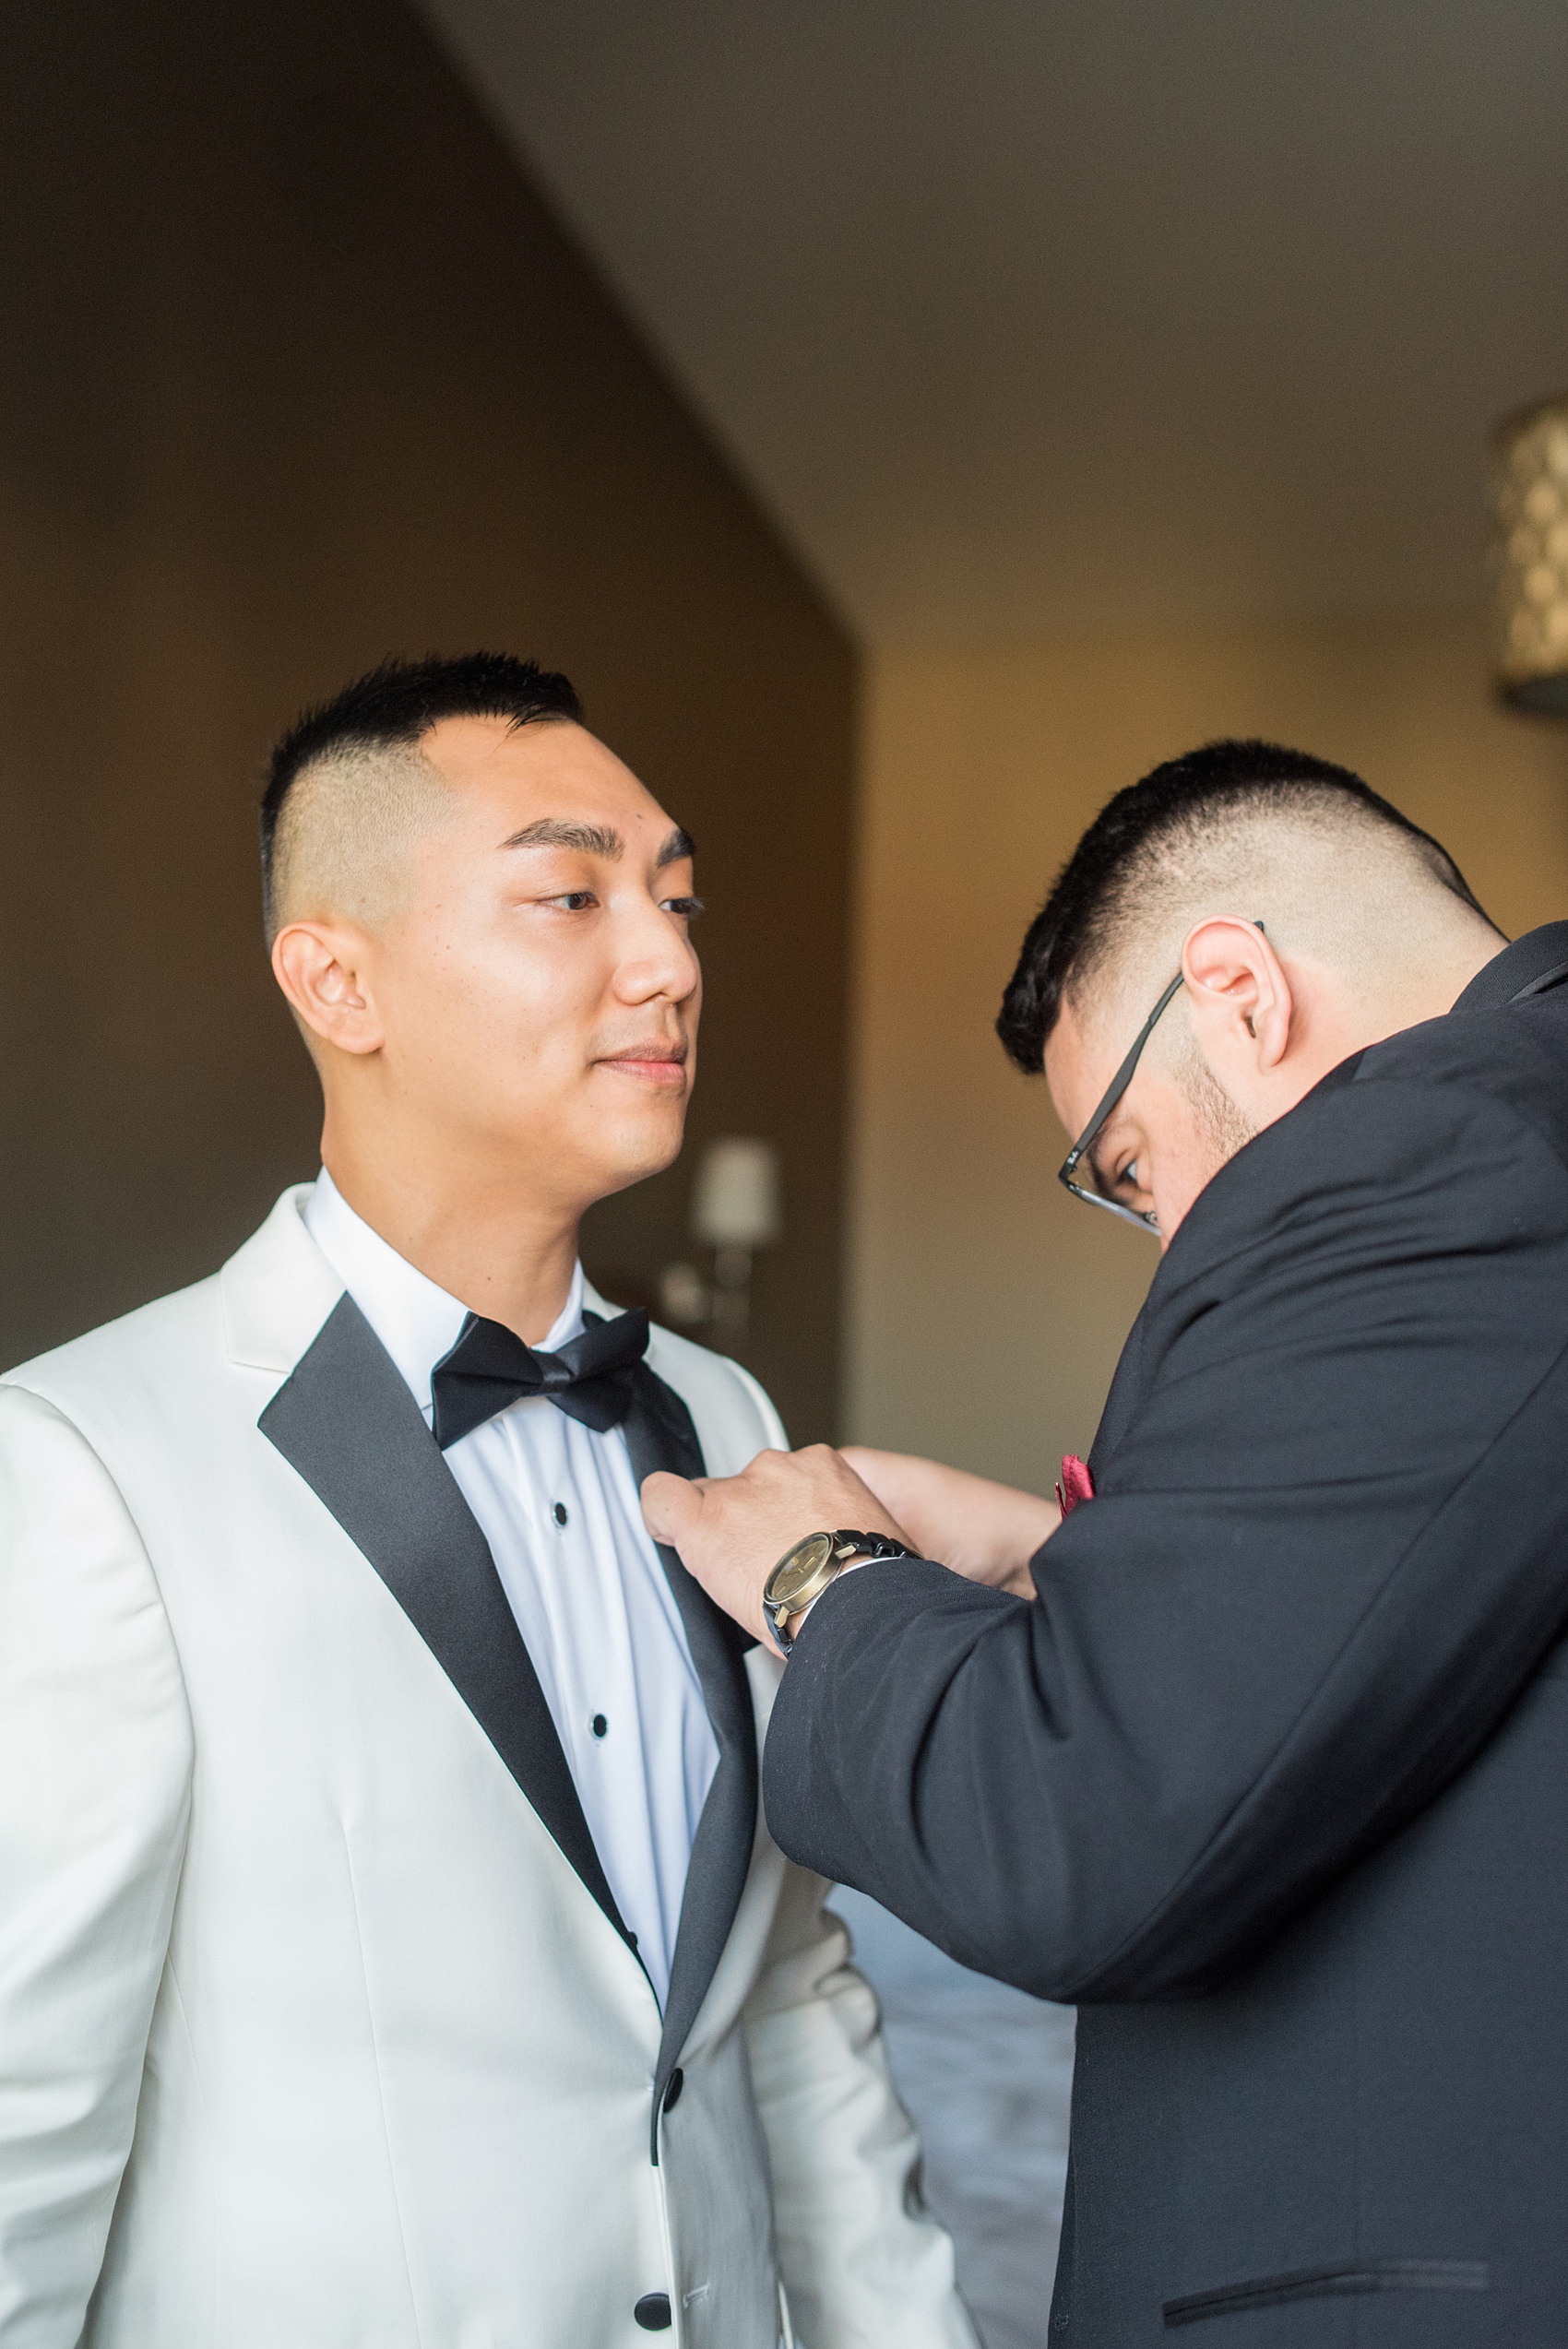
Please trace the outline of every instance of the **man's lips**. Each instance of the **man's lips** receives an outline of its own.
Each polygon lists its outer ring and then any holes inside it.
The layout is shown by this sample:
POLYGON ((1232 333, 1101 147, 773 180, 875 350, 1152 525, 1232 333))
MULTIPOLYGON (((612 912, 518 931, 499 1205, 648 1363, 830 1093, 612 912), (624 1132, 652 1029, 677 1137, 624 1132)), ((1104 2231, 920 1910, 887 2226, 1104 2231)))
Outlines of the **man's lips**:
POLYGON ((604 1056, 598 1065, 617 1070, 671 1090, 683 1086, 687 1048, 683 1045, 656 1045, 631 1048, 617 1054, 604 1056))

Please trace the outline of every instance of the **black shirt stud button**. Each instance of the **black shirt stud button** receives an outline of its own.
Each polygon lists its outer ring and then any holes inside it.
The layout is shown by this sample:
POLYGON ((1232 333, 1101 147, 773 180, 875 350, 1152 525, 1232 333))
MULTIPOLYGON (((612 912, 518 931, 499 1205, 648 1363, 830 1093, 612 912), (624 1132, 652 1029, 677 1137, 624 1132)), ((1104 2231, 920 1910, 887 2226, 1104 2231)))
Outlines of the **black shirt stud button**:
POLYGON ((670 2298, 665 2293, 652 2293, 643 2296, 636 2303, 633 2313, 635 2321, 641 2328, 652 2332, 671 2329, 672 2319, 670 2298))
POLYGON ((663 2111, 668 2114, 679 2101, 683 2086, 683 2070, 677 2066, 671 2074, 663 2098, 663 2111))
POLYGON ((606 1716, 601 1713, 596 1713, 592 1717, 590 1725, 592 1733, 596 1738, 603 1738, 607 1733, 608 1724, 606 1716))
POLYGON ((568 1522, 568 1512, 566 1507, 562 1501, 556 1501, 552 1506, 552 1514, 558 1526, 564 1526, 568 1522))

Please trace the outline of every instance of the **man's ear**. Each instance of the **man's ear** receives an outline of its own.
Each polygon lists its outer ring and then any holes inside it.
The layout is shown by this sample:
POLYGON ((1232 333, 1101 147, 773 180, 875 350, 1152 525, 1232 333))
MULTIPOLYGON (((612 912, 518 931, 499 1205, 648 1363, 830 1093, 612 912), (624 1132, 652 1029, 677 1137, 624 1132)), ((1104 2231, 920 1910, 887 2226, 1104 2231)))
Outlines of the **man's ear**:
POLYGON ((1244 1082, 1245 1075, 1270 1074, 1283 1059, 1289 1046, 1293 1004, 1289 979, 1265 933, 1255 921, 1218 915, 1197 923, 1183 946, 1182 968, 1194 1036, 1209 1064, 1223 1084, 1229 1072, 1244 1082))
POLYGON ((351 1055, 365 1055, 379 1050, 385 1038, 368 983, 364 934, 350 927, 298 920, 284 927, 274 941, 270 955, 276 979, 297 1017, 316 1038, 351 1055))

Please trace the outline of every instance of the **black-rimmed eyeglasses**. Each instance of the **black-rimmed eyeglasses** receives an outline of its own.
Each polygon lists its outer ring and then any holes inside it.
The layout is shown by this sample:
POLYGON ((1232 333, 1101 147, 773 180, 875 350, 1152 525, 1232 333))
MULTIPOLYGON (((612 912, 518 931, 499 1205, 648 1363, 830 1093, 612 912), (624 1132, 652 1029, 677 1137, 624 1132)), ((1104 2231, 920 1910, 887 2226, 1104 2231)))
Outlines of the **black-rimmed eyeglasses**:
MULTIPOLYGON (((1142 1054, 1158 1021, 1182 984, 1184 974, 1180 969, 1160 995, 1088 1122, 1073 1145, 1059 1171, 1058 1180, 1073 1195, 1147 1230, 1158 1232, 1158 1219, 1152 1212, 1144 1212, 1106 1195, 1101 1190, 1086 1188, 1074 1180, 1077 1167, 1096 1140, 1131 1084, 1142 1054)), ((1264 931, 1264 922, 1254 919, 1253 926, 1264 931)))

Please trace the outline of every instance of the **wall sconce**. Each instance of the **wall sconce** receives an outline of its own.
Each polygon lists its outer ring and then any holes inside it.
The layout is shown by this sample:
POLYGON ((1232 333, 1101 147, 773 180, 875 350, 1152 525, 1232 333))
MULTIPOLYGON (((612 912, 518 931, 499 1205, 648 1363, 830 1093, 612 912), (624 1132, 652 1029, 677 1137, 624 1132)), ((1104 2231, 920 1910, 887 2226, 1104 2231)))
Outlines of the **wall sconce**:
POLYGON ((717 1334, 732 1341, 744 1336, 748 1326, 753 1253, 777 1240, 781 1231, 779 1160, 774 1145, 759 1138, 731 1136, 710 1141, 699 1159, 692 1197, 691 1229, 695 1240, 715 1251, 711 1290, 692 1264, 676 1263, 666 1266, 660 1277, 661 1308, 675 1323, 708 1323, 717 1334))
POLYGON ((1492 490, 1493 525, 1492 568, 1496 598, 1496 680, 1502 698, 1523 711, 1551 716, 1568 716, 1568 393, 1505 418, 1493 435, 1492 490))

